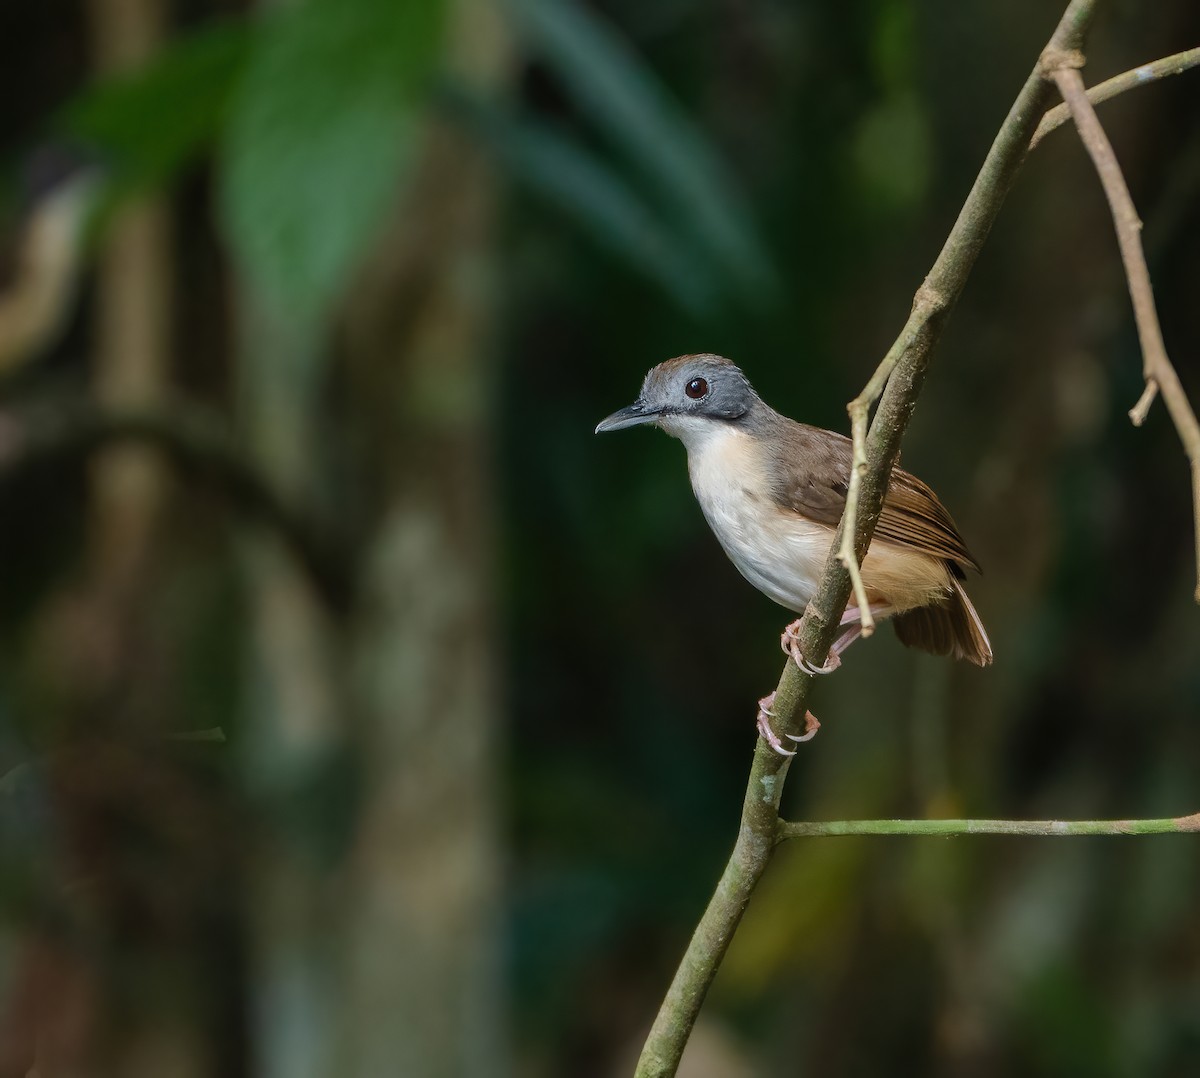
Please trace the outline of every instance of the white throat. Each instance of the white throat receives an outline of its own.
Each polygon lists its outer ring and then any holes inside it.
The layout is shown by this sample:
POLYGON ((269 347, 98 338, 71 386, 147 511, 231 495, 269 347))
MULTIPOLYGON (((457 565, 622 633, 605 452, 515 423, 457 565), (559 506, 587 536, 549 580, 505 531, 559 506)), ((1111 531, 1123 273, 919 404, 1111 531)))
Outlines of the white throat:
POLYGON ((747 580, 778 603, 797 612, 803 609, 816 589, 832 537, 832 531, 792 513, 781 512, 773 499, 768 463, 757 438, 733 424, 692 416, 667 416, 658 425, 683 442, 687 450, 691 484, 705 517, 728 557, 747 580))

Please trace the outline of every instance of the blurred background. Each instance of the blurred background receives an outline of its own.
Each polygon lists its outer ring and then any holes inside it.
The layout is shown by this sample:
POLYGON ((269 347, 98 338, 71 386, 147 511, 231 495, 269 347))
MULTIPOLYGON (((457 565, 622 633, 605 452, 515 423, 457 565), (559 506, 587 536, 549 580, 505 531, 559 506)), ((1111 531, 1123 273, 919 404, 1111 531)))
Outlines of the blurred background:
MULTIPOLYGON (((754 742, 755 701, 777 682, 784 613, 742 581, 710 536, 689 491, 681 446, 652 431, 593 438, 594 423, 633 398, 646 368, 676 353, 729 354, 781 412, 844 431, 845 409, 897 332, 1002 118, 1061 12, 1040 0, 756 0, 448 1, 5 0, 0 23, 0 1076, 625 1075, 733 841, 754 742)), ((1200 643, 1187 467, 1161 403, 1140 431, 1125 416, 1141 390, 1140 359, 1106 204, 1077 138, 1063 128, 1031 154, 939 348, 903 454, 952 510, 986 574, 969 585, 997 652, 986 671, 902 650, 888 629, 858 647, 812 701, 824 728, 794 761, 784 811, 791 818, 951 815, 1090 818, 1189 814, 1200 809, 1200 643)), ((1187 1076, 1200 1070, 1200 854, 1186 836, 1129 839, 838 839, 788 843, 756 893, 684 1059, 688 1075, 973 1075, 1187 1076)), ((1101 108, 1140 211, 1166 339, 1193 402, 1200 399, 1200 72, 1125 95, 1101 108)), ((1090 82, 1197 43, 1200 15, 1193 0, 1105 3, 1088 48, 1090 82)))

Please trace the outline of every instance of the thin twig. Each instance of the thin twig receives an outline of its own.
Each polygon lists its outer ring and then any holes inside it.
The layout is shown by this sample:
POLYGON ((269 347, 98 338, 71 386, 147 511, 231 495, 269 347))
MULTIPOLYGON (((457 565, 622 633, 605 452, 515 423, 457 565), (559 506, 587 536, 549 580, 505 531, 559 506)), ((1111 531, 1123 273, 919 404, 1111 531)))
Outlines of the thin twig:
POLYGON ((845 513, 845 523, 837 557, 850 576, 854 601, 859 613, 862 637, 869 637, 874 631, 874 621, 853 542, 857 524, 857 509, 862 479, 868 464, 865 447, 868 414, 871 401, 866 401, 861 395, 850 406, 852 445, 852 465, 847 488, 847 503, 845 513))
MULTIPOLYGON (((1095 106, 1129 90, 1152 84, 1165 78, 1180 74, 1200 64, 1200 46, 1162 58, 1122 73, 1092 87, 1087 90, 1088 100, 1095 106)), ((1061 126, 1070 119, 1070 112, 1066 104, 1062 103, 1047 111, 1040 122, 1030 145, 1030 150, 1036 147, 1047 134, 1061 126)))
POLYGON ((1174 818, 1106 820, 917 819, 890 819, 807 822, 779 821, 778 840, 805 837, 826 837, 860 835, 951 836, 986 834, 1028 836, 1137 835, 1200 832, 1200 813, 1174 818))
MULTIPOLYGON (((845 533, 853 536, 853 555, 861 560, 869 546, 903 434, 921 388, 929 358, 1025 156, 1038 120, 1048 104, 1049 89, 1036 66, 1023 86, 1002 125, 934 267, 917 295, 912 315, 872 382, 886 383, 865 442, 867 464, 846 509, 816 596, 806 610, 799 631, 800 648, 811 663, 824 661, 853 588, 849 572, 839 558, 845 533)), ((761 737, 757 742, 735 846, 714 893, 694 933, 647 1038, 636 1071, 637 1078, 660 1078, 674 1074, 705 996, 777 840, 778 809, 788 765, 761 737)), ((799 733, 813 678, 788 661, 776 689, 773 724, 780 735, 799 733)), ((1050 42, 1060 49, 1078 48, 1094 13, 1096 0, 1071 0, 1050 42)))
POLYGON ((1128 414, 1133 424, 1140 427, 1145 421, 1158 392, 1158 385, 1154 378, 1146 379, 1142 394, 1128 414))
POLYGON ((921 328, 937 310, 940 300, 931 290, 923 286, 914 299, 912 310, 903 330, 858 396, 848 404, 847 409, 851 424, 852 466, 848 484, 843 526, 837 550, 837 558, 849 575, 855 603, 859 611, 863 638, 872 635, 875 624, 861 574, 860 561, 855 549, 855 539, 858 533, 858 512, 862 480, 868 465, 866 446, 870 408, 878 400, 899 360, 912 347, 921 328))
POLYGON ((1200 427, 1165 348, 1141 238, 1141 224, 1115 153, 1089 99, 1080 71, 1083 55, 1065 50, 1047 49, 1042 58, 1042 68, 1059 89, 1098 174, 1110 207, 1133 306, 1143 361, 1145 389, 1129 416, 1136 425, 1142 424, 1157 392, 1161 394, 1183 445, 1192 472, 1196 573, 1195 601, 1200 602, 1200 427))

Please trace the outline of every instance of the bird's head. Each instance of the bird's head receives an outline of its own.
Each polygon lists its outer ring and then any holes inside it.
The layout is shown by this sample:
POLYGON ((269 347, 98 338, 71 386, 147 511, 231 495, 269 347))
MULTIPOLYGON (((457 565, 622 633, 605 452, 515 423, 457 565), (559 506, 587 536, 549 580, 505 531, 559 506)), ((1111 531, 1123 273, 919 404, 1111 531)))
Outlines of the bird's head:
POLYGON ((678 356, 649 370, 635 403, 603 419, 596 428, 596 433, 618 430, 637 425, 653 424, 686 443, 722 425, 736 422, 746 416, 760 401, 743 372, 727 358, 709 354, 678 356))

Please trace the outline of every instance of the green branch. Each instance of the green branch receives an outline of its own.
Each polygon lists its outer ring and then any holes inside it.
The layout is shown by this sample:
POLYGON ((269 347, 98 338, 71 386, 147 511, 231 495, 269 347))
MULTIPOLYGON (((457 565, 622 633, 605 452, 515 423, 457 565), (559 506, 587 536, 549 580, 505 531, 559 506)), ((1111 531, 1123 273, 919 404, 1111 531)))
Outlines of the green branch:
POLYGON ((1133 835, 1200 832, 1200 813, 1182 817, 1153 819, 1089 820, 901 819, 857 820, 817 822, 779 822, 777 834, 780 841, 793 838, 862 835, 952 836, 986 834, 1032 836, 1133 835))
MULTIPOLYGON (((838 557, 848 517, 852 525, 854 557, 861 560, 869 546, 903 434, 916 403, 931 354, 1025 156, 1051 92, 1039 65, 1035 65, 1004 121, 936 263, 916 295, 909 320, 870 383, 883 393, 865 441, 865 465, 854 468, 859 480, 830 551, 818 592, 807 608, 798 633, 802 652, 811 662, 820 664, 828 653, 851 592, 851 573, 838 557)), ((761 737, 757 742, 735 846, 713 896, 696 929, 649 1034, 636 1070, 637 1078, 674 1075, 705 996, 778 838, 778 809, 788 765, 761 737)), ((799 733, 813 678, 788 661, 776 689, 774 725, 779 735, 799 733)), ((1065 50, 1078 48, 1093 17, 1096 0, 1071 0, 1047 47, 1065 50)))

